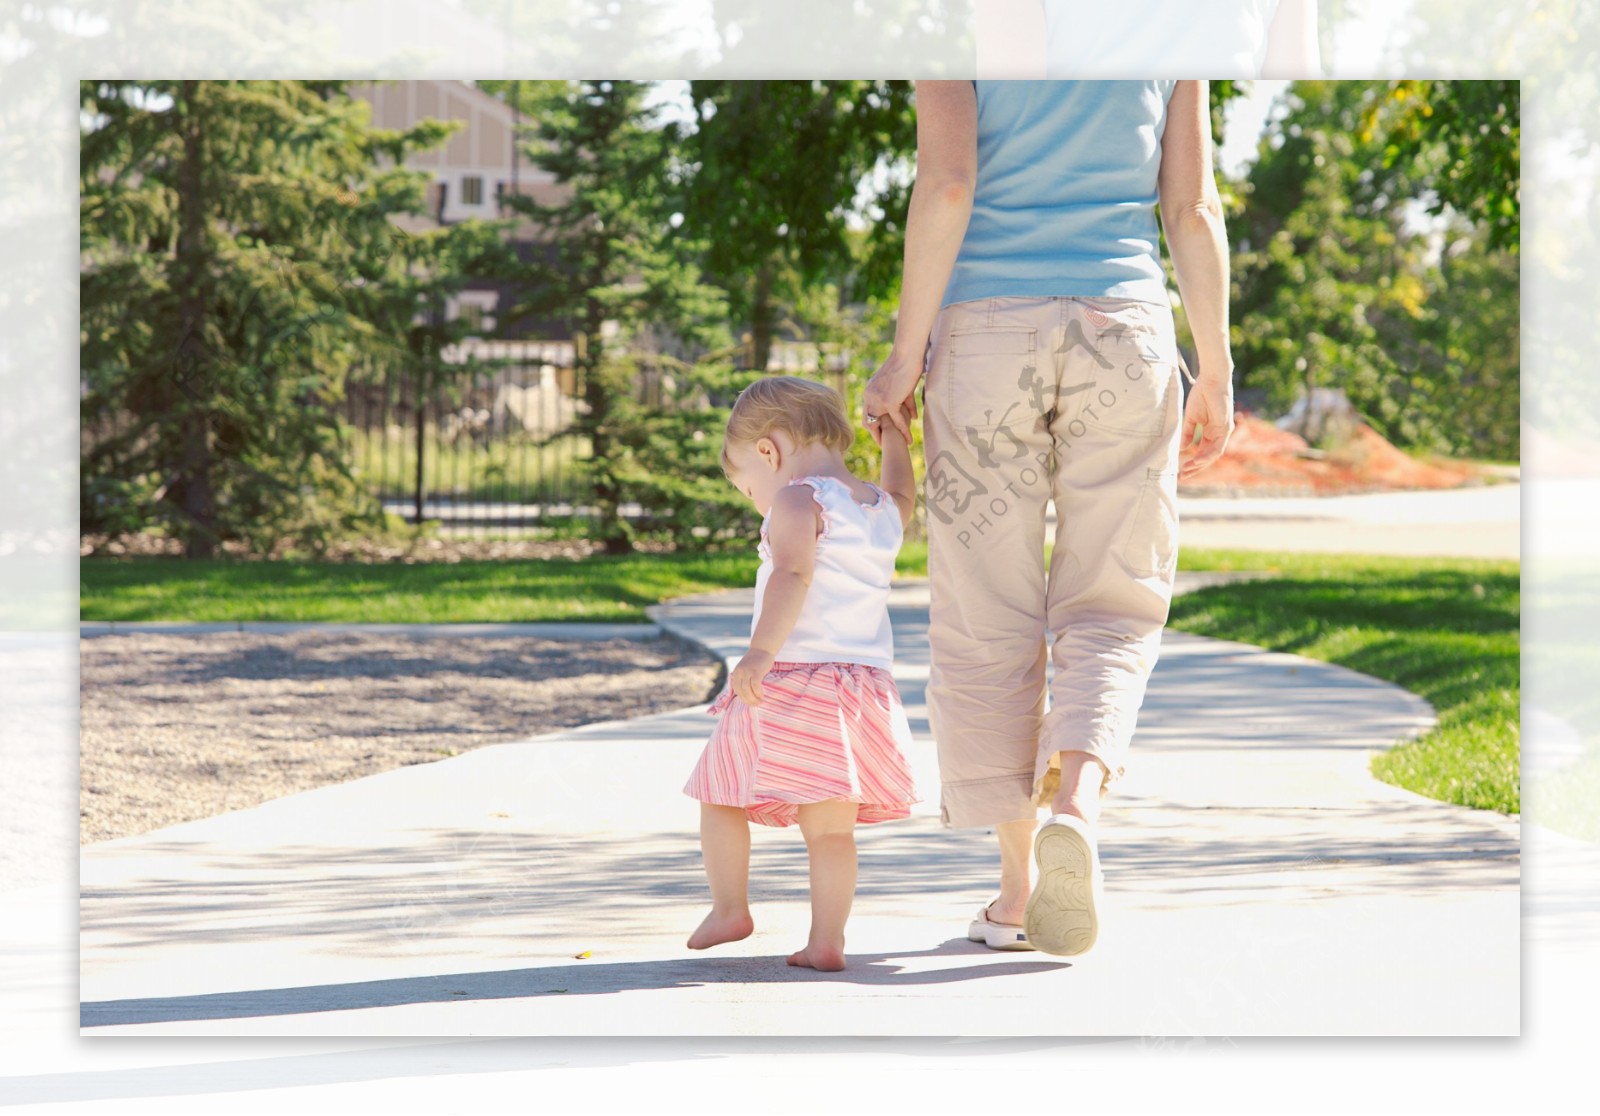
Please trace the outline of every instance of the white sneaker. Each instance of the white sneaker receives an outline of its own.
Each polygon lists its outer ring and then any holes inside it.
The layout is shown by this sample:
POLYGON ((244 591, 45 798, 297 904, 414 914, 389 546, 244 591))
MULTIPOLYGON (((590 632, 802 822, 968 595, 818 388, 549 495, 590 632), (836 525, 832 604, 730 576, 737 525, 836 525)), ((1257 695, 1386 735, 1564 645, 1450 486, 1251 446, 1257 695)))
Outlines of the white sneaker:
POLYGON ((1022 926, 996 923, 990 920, 986 904, 969 925, 968 940, 985 944, 992 950, 1031 950, 1035 948, 1029 941, 1022 926))
POLYGON ((1103 895, 1103 877, 1099 863, 1096 843, 1089 825, 1075 815, 1057 814, 1045 820, 1034 837, 1034 852, 1039 876, 1025 909, 1024 932, 1034 949, 1054 955, 1073 956, 1087 952, 1097 942, 1100 907, 1103 895))

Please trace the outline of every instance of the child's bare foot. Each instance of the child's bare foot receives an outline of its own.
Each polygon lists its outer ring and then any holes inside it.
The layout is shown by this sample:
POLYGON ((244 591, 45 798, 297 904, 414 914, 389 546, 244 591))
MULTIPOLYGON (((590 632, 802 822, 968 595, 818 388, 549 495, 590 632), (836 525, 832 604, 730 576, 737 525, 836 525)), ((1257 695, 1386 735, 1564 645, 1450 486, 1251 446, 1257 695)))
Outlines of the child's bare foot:
POLYGON ((688 948, 697 950, 746 938, 753 932, 753 919, 748 909, 737 912, 723 913, 713 909, 687 941, 688 948))
POLYGON ((805 948, 789 956, 787 962, 790 966, 810 968, 821 971, 841 971, 847 966, 842 946, 810 944, 805 948))

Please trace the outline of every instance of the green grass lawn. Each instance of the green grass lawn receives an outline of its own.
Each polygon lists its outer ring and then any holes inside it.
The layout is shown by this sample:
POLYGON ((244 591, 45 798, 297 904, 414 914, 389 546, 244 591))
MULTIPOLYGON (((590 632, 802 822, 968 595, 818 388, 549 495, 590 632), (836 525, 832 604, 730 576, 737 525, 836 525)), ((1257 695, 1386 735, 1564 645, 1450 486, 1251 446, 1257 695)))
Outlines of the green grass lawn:
MULTIPOLYGON (((1519 813, 1520 570, 1516 562, 1185 550, 1179 565, 1186 570, 1262 570, 1275 577, 1203 590, 1174 599, 1171 628, 1238 641, 1339 664, 1395 683, 1429 700, 1440 715, 1437 729, 1376 759, 1378 777, 1437 799, 1511 813, 1519 813)), ((751 551, 716 555, 639 555, 617 558, 415 565, 170 559, 88 560, 80 563, 83 620, 429 622, 641 621, 645 606, 671 597, 754 583, 757 560, 751 551)), ((926 576, 926 545, 907 543, 897 567, 902 577, 926 576)))
MULTIPOLYGON (((465 438, 455 445, 440 442, 436 427, 430 423, 425 437, 424 478, 426 497, 465 501, 560 502, 581 498, 584 488, 578 481, 581 466, 591 454, 589 439, 574 435, 541 445, 533 436, 518 434, 496 438, 485 447, 465 438)), ((358 426, 347 429, 346 455, 358 475, 376 492, 409 494, 414 492, 416 465, 415 431, 411 428, 394 433, 369 433, 358 426)))
POLYGON ((754 555, 648 556, 540 560, 536 562, 464 561, 458 563, 378 564, 319 562, 139 559, 111 562, 84 562, 80 584, 81 614, 83 620, 302 621, 381 623, 443 623, 569 621, 644 621, 646 606, 670 597, 752 583, 756 567, 754 555))
MULTIPOLYGON (((87 560, 80 563, 80 616, 85 621, 309 621, 363 623, 454 623, 569 621, 645 621, 645 606, 673 597, 726 588, 752 586, 759 562, 753 550, 720 554, 654 554, 531 561, 487 561, 429 564, 150 559, 87 560)), ((897 565, 903 577, 926 574, 926 545, 907 543, 897 565)))
POLYGON ((1372 769, 1379 778, 1433 798, 1511 814, 1520 813, 1520 578, 1518 562, 1280 554, 1213 551, 1195 556, 1214 568, 1270 570, 1274 578, 1200 590, 1174 599, 1170 625, 1173 629, 1234 640, 1334 663, 1395 683, 1429 701, 1439 715, 1436 729, 1375 759, 1372 769))

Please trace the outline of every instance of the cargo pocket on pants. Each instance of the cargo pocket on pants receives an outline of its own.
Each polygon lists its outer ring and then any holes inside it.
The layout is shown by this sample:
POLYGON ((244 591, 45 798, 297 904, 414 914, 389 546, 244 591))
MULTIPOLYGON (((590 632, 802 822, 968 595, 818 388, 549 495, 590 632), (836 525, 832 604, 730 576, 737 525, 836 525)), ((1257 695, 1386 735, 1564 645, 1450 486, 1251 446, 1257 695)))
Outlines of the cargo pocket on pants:
POLYGON ((1120 554, 1123 563, 1136 578, 1159 576, 1170 579, 1175 572, 1178 523, 1176 500, 1177 471, 1148 468, 1145 474, 1123 535, 1120 554))
POLYGON ((933 387, 945 404, 946 413, 952 423, 973 432, 988 432, 1022 426, 1038 420, 1038 408, 1030 405, 1041 396, 1044 386, 1037 373, 1037 330, 1030 328, 979 328, 954 329, 947 335, 943 382, 933 387))

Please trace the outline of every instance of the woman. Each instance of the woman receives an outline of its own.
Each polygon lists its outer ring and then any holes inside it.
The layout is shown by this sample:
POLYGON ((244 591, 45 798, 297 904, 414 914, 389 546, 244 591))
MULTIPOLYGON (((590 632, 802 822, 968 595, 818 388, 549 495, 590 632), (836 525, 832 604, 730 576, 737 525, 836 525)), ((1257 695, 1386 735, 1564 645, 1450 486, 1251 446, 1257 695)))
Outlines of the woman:
POLYGON ((1094 830, 1103 793, 1119 777, 1169 610, 1176 560, 1176 484, 1220 457, 1233 427, 1232 364, 1227 341, 1227 248, 1212 167, 1207 88, 1204 81, 918 83, 918 172, 910 203, 900 312, 892 352, 866 387, 864 420, 872 431, 891 421, 907 434, 922 378, 931 607, 929 717, 939 750, 943 821, 949 827, 996 827, 1002 856, 999 894, 973 921, 968 936, 997 948, 1035 948, 1061 955, 1081 954, 1098 936, 1099 869, 1094 830), (1157 202, 1201 368, 1185 404, 1157 234, 1157 202), (1056 504, 1057 524, 1048 580, 1043 557, 1046 501, 1056 504), (1050 712, 1046 715, 1046 630, 1056 633, 1050 712), (1039 805, 1049 805, 1052 817, 1034 834, 1039 805), (1030 890, 1030 841, 1040 881, 1030 890))

